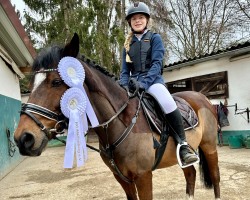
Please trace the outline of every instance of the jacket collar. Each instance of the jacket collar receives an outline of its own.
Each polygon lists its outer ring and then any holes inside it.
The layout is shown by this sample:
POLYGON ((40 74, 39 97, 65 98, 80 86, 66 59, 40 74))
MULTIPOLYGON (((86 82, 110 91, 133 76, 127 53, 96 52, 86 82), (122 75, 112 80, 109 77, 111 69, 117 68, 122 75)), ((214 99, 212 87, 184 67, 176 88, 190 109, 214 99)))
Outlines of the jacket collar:
POLYGON ((145 34, 150 30, 146 29, 143 34, 138 34, 140 35, 134 34, 133 37, 132 42, 140 41, 145 35, 145 34))

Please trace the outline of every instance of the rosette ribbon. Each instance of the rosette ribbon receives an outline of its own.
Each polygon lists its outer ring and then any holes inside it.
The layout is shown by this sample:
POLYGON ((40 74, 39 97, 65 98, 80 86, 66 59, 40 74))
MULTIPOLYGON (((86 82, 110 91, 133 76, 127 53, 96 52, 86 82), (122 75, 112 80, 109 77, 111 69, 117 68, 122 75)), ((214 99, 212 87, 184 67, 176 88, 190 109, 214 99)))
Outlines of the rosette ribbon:
POLYGON ((76 87, 82 90, 82 91, 87 98, 87 103, 86 112, 92 126, 93 127, 95 127, 99 125, 99 123, 92 106, 88 98, 85 90, 83 86, 83 85, 85 78, 85 72, 83 67, 79 60, 73 57, 65 57, 61 59, 58 66, 58 70, 61 77, 64 81, 69 87, 76 87))
POLYGON ((73 166, 75 152, 76 152, 77 166, 78 167, 83 165, 87 158, 87 149, 84 134, 88 130, 88 126, 87 115, 92 126, 93 127, 98 126, 99 123, 85 90, 83 84, 85 77, 85 72, 82 65, 76 58, 70 57, 65 57, 60 60, 58 68, 59 73, 61 77, 67 85, 72 88, 66 90, 62 97, 60 104, 62 112, 65 116, 69 118, 69 123, 67 139, 65 152, 64 163, 64 168, 72 168, 73 166))
POLYGON ((82 124, 82 119, 86 119, 86 113, 85 115, 86 107, 86 99, 84 95, 80 89, 76 88, 69 88, 64 94, 61 99, 61 109, 63 114, 70 119, 69 122, 68 132, 65 153, 64 164, 64 168, 72 168, 73 165, 75 152, 76 152, 77 165, 78 167, 83 165, 87 158, 87 153, 86 142, 84 136, 84 132, 85 132, 88 125, 86 120, 84 120, 82 124))

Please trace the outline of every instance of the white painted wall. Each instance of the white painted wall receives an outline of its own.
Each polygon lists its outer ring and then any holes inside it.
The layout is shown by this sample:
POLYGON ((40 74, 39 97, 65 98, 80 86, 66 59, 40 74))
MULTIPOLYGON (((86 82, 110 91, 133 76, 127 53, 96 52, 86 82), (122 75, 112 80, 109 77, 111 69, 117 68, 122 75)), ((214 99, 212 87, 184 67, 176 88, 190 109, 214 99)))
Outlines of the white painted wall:
POLYGON ((3 59, 0 56, 0 94, 14 99, 21 100, 20 89, 19 84, 19 80, 16 74, 11 71, 5 63, 3 59))
POLYGON ((22 93, 21 98, 22 103, 27 103, 27 102, 29 98, 29 95, 31 94, 23 94, 22 93))
MULTIPOLYGON (((250 53, 246 56, 239 57, 231 60, 229 57, 220 58, 222 59, 208 61, 191 66, 184 67, 179 69, 176 69, 172 71, 165 71, 163 75, 166 82, 170 82, 183 79, 219 72, 226 71, 228 72, 228 79, 229 91, 228 106, 237 103, 238 108, 245 108, 250 107, 250 53)), ((239 115, 234 115, 234 107, 229 108, 229 114, 228 118, 231 125, 222 129, 224 130, 250 130, 250 124, 246 120, 247 116, 246 113, 239 115)), ((220 101, 224 104, 224 99, 215 99, 210 101, 214 104, 218 104, 220 101)))

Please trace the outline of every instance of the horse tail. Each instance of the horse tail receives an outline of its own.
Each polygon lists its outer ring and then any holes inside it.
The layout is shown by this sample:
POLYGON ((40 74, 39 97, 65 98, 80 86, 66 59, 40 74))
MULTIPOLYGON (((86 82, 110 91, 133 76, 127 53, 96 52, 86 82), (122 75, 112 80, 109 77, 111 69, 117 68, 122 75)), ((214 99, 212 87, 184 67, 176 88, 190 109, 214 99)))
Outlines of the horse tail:
POLYGON ((205 188, 210 189, 211 189, 213 185, 212 182, 210 175, 209 170, 208 164, 205 156, 204 153, 200 147, 199 148, 199 152, 198 150, 200 159, 199 166, 200 174, 200 178, 203 183, 205 187, 205 188))

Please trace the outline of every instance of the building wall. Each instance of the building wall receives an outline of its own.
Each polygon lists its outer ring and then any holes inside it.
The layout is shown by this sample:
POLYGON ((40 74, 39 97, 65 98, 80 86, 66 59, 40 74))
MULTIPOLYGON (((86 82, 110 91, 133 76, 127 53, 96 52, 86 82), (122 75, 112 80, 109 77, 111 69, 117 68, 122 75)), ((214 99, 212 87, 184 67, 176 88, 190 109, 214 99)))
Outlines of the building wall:
MULTIPOLYGON (((226 57, 216 60, 207 61, 202 63, 191 66, 185 67, 171 71, 165 71, 163 76, 166 82, 170 82, 187 78, 203 75, 219 72, 226 71, 228 72, 228 82, 229 92, 228 105, 233 105, 237 103, 238 108, 250 108, 250 71, 250 54, 243 56, 232 59, 226 57)), ((250 135, 250 123, 247 122, 247 116, 246 112, 241 115, 235 115, 235 107, 228 107, 229 113, 228 118, 230 125, 222 128, 223 132, 224 143, 227 144, 227 140, 230 135, 241 135, 245 136, 250 135)), ((214 104, 224 103, 224 99, 214 99, 210 101, 214 104)))
POLYGON ((0 179, 2 178, 9 172, 23 159, 20 155, 16 146, 15 148, 15 152, 13 156, 9 154, 9 141, 6 132, 8 129, 10 133, 10 139, 14 144, 13 135, 14 131, 18 124, 19 120, 19 113, 21 105, 21 98, 20 94, 19 81, 17 77, 10 69, 5 63, 1 57, 0 58, 0 115, 0 179))
POLYGON ((29 98, 29 95, 31 94, 21 94, 21 99, 22 103, 27 103, 27 102, 29 98))

